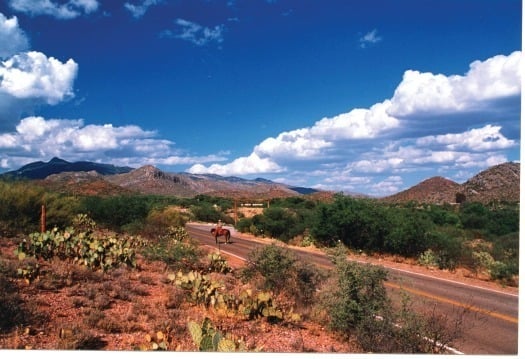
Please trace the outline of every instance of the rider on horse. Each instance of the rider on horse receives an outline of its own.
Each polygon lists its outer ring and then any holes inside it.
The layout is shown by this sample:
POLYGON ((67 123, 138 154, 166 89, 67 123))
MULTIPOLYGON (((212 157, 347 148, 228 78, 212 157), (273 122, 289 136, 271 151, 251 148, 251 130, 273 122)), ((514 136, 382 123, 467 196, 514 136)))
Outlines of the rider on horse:
POLYGON ((218 237, 221 236, 225 236, 226 240, 226 243, 230 243, 230 238, 231 234, 229 230, 227 229, 223 229, 222 226, 222 222, 223 221, 219 220, 216 226, 216 227, 211 229, 211 233, 215 236, 216 243, 218 243, 218 237))

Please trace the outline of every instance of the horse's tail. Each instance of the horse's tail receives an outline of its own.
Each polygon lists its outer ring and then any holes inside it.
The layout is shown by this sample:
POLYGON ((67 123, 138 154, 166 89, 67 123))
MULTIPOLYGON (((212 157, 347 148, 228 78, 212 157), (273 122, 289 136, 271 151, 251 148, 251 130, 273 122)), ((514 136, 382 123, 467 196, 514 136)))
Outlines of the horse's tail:
POLYGON ((228 243, 230 239, 231 235, 230 231, 227 229, 226 230, 225 234, 226 240, 227 244, 228 243))

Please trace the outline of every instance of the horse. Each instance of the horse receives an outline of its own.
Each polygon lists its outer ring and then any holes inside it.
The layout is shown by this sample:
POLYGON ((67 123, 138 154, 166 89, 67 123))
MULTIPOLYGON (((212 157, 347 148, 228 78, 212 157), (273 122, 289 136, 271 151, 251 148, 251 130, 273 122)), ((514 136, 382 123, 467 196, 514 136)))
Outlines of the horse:
POLYGON ((222 228, 217 231, 217 229, 216 228, 212 228, 210 232, 211 234, 215 236, 216 244, 218 243, 218 237, 223 236, 225 237, 226 241, 226 243, 230 243, 230 239, 231 235, 230 231, 227 229, 222 228))

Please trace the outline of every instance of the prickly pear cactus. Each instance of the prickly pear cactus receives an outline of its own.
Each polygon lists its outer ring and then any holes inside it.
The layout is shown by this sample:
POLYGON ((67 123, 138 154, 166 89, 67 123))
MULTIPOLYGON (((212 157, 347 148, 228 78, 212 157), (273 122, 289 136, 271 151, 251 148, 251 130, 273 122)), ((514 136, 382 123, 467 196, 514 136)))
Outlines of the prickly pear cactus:
POLYGON ((217 347, 217 351, 222 352, 232 352, 236 351, 236 346, 234 342, 232 340, 223 338, 218 344, 217 347))
POLYGON ((202 330, 200 325, 193 321, 189 321, 187 325, 189 331, 193 341, 195 345, 199 348, 201 343, 202 337, 202 330))
POLYGON ((212 351, 231 352, 236 350, 236 344, 230 339, 225 338, 222 333, 213 326, 213 324, 209 318, 205 318, 203 321, 202 326, 193 321, 187 322, 188 329, 193 340, 199 351, 211 352, 212 351))

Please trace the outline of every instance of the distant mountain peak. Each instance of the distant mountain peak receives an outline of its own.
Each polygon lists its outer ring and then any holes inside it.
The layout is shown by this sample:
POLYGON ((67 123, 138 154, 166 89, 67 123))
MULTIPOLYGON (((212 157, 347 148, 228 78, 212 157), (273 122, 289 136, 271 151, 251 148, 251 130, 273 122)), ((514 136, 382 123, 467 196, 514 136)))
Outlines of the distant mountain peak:
POLYGON ((63 163, 67 164, 71 163, 67 161, 57 157, 53 157, 48 163, 48 164, 52 164, 63 163))
POLYGON ((113 165, 85 161, 75 162, 69 162, 63 159, 56 157, 54 157, 48 162, 37 161, 23 166, 20 169, 3 173, 0 177, 19 179, 23 178, 28 179, 45 179, 48 175, 57 174, 64 172, 83 172, 94 171, 102 175, 106 175, 129 172, 133 168, 127 167, 117 167, 113 165))

